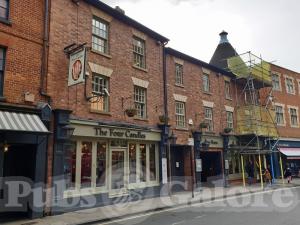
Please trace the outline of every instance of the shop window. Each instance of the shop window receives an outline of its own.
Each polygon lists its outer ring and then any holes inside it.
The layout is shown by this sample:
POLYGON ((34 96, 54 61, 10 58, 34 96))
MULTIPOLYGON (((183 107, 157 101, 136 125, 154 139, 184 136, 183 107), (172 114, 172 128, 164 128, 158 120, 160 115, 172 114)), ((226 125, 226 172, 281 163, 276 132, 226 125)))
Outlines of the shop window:
POLYGON ((185 103, 183 102, 176 101, 175 104, 175 110, 176 122, 176 126, 179 127, 185 127, 186 124, 185 119, 186 121, 185 114, 185 103))
POLYGON ((64 173, 66 185, 66 189, 74 189, 75 187, 76 169, 76 142, 72 143, 68 146, 66 148, 64 152, 64 173))
POLYGON ((136 165, 136 144, 131 144, 133 143, 129 144, 129 183, 136 183, 136 168, 137 170, 136 165))
POLYGON ((155 144, 150 144, 149 147, 149 165, 150 169, 149 167, 150 173, 150 181, 156 181, 157 179, 157 175, 156 158, 157 154, 156 151, 155 144))
POLYGON ((140 160, 140 182, 146 182, 147 178, 147 172, 146 174, 147 169, 146 160, 146 144, 140 144, 140 154, 139 152, 140 160))
POLYGON ((105 142, 97 142, 97 157, 96 162, 97 160, 96 169, 96 186, 98 187, 102 187, 106 185, 106 161, 107 147, 107 143, 105 142))
POLYGON ((81 188, 90 187, 91 187, 92 175, 92 142, 82 142, 81 153, 81 188))
POLYGON ((145 50, 145 41, 137 37, 133 37, 133 49, 134 65, 140 68, 146 69, 145 50))
POLYGON ((4 75, 5 61, 5 49, 0 47, 0 97, 3 96, 4 79, 4 75))
POLYGON ((210 91, 210 84, 209 75, 207 74, 203 74, 203 91, 209 93, 210 91))
POLYGON ((135 107, 137 111, 137 117, 141 118, 145 118, 147 117, 146 110, 146 89, 138 86, 134 86, 134 99, 135 107))
POLYGON ((205 116, 205 120, 208 125, 207 130, 208 131, 213 131, 213 109, 209 107, 204 107, 205 116))
POLYGON ((92 83, 92 85, 93 95, 97 96, 97 98, 95 97, 93 102, 91 104, 91 109, 93 110, 107 112, 109 111, 109 97, 106 93, 105 90, 105 88, 108 93, 109 89, 109 80, 106 76, 102 76, 97 74, 93 74, 92 83))
POLYGON ((183 65, 181 65, 176 63, 175 66, 175 84, 178 85, 183 85, 183 65))
POLYGON ((102 53, 108 54, 108 31, 109 27, 108 23, 98 18, 94 17, 92 21, 92 49, 102 53))

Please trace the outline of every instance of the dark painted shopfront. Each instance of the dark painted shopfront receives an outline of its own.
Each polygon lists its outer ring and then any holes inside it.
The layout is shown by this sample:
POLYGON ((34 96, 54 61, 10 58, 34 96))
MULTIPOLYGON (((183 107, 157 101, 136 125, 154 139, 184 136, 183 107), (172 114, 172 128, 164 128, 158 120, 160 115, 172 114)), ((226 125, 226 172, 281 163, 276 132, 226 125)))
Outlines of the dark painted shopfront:
POLYGON ((0 182, 1 195, 0 204, 0 215, 3 219, 22 217, 36 218, 43 216, 44 204, 44 196, 46 165, 47 139, 49 132, 45 125, 49 122, 51 109, 46 105, 39 110, 33 109, 14 108, 6 107, 0 110, 0 177, 4 178, 0 182), (11 195, 16 196, 18 204, 9 204, 13 201, 11 195), (42 190, 34 195, 33 190, 42 190))

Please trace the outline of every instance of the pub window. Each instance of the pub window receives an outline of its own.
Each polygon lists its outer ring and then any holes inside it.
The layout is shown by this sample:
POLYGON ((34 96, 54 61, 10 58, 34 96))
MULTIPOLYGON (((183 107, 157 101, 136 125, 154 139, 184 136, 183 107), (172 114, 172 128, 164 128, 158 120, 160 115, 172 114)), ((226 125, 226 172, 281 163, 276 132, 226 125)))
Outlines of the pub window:
POLYGON ((129 183, 136 183, 136 168, 137 170, 136 165, 136 160, 137 156, 136 149, 136 144, 130 143, 129 146, 129 183))
POLYGON ((93 110, 107 112, 109 111, 109 96, 106 94, 105 89, 108 91, 109 91, 109 78, 105 77, 107 76, 102 76, 97 74, 93 74, 92 81, 92 91, 94 96, 98 96, 96 97, 94 97, 92 102, 91 105, 91 109, 93 110))
POLYGON ((4 76, 5 60, 5 53, 6 53, 4 48, 0 47, 0 97, 3 96, 4 80, 4 76))
POLYGON ((140 182, 146 182, 147 180, 147 166, 146 159, 147 161, 146 156, 146 144, 140 144, 140 146, 139 150, 140 150, 139 154, 140 160, 139 165, 140 163, 140 182))
POLYGON ((73 189, 75 188, 76 168, 76 142, 72 142, 67 148, 64 152, 64 173, 66 184, 66 189, 73 189))
POLYGON ((179 127, 185 127, 186 123, 185 112, 185 103, 183 102, 176 101, 175 104, 175 110, 176 122, 176 126, 179 127))
POLYGON ((183 85, 183 66, 179 64, 176 63, 175 66, 175 84, 179 85, 183 85))
POLYGON ((138 86, 134 86, 134 99, 135 107, 137 111, 137 117, 141 118, 145 118, 147 117, 146 110, 146 89, 138 86))
POLYGON ((203 74, 203 91, 209 93, 210 91, 210 84, 209 75, 207 74, 203 74))
POLYGON ((81 151, 81 188, 91 187, 92 175, 92 142, 82 142, 81 151))
POLYGON ((140 68, 146 68, 145 51, 145 41, 137 37, 133 37, 133 49, 134 65, 140 68))
POLYGON ((0 20, 1 18, 7 20, 8 20, 9 14, 9 0, 0 0, 0 20))
POLYGON ((150 181, 156 181, 157 179, 157 168, 156 163, 157 159, 156 161, 157 154, 155 146, 155 144, 150 144, 149 147, 149 165, 150 169, 149 167, 150 175, 150 181))
POLYGON ((94 17, 92 21, 92 49, 98 51, 102 53, 108 54, 108 31, 109 27, 108 23, 98 18, 94 17))
POLYGON ((208 131, 213 131, 213 109, 209 107, 205 107, 204 109, 205 115, 205 120, 208 125, 207 130, 208 131))
POLYGON ((107 147, 107 143, 105 142, 97 142, 97 146, 96 161, 96 186, 98 187, 102 187, 106 185, 106 161, 107 147))

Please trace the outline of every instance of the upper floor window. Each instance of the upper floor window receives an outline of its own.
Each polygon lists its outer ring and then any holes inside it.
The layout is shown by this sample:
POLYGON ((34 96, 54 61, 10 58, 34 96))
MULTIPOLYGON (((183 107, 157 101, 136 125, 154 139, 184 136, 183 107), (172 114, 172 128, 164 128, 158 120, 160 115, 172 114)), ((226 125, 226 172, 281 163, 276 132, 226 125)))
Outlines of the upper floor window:
POLYGON ((290 118, 291 126, 294 127, 298 127, 298 113, 296 108, 290 108, 290 118))
POLYGON ((275 120, 277 125, 284 125, 284 114, 283 107, 278 105, 275 106, 275 111, 276 115, 275 116, 275 120))
POLYGON ((97 74, 93 74, 92 82, 92 86, 93 94, 98 97, 93 98, 93 100, 91 105, 91 109, 99 111, 108 112, 109 110, 109 96, 105 94, 105 89, 106 89, 108 93, 109 89, 109 78, 105 77, 107 76, 102 76, 97 74))
POLYGON ((141 118, 145 118, 147 117, 146 110, 146 89, 138 86, 134 86, 134 99, 135 107, 137 111, 137 117, 141 118))
POLYGON ((207 130, 208 131, 213 131, 213 109, 209 107, 205 107, 204 110, 205 116, 205 120, 208 125, 207 130))
POLYGON ((137 37, 133 37, 133 51, 134 61, 134 65, 141 68, 146 68, 145 51, 145 41, 137 37))
POLYGON ((229 128, 233 129, 233 112, 227 111, 226 112, 226 116, 227 128, 229 128))
POLYGON ((9 1, 7 0, 0 0, 0 18, 7 20, 9 15, 9 1))
POLYGON ((227 99, 231 99, 231 88, 230 81, 227 81, 226 79, 225 84, 225 98, 227 99))
POLYGON ((98 51, 102 53, 108 54, 108 23, 107 23, 102 20, 95 17, 94 16, 92 23, 92 49, 98 51))
POLYGON ((185 104, 184 102, 176 101, 175 104, 175 110, 176 122, 176 126, 179 127, 185 127, 186 123, 185 112, 185 104))
POLYGON ((272 74, 272 82, 273 90, 277 90, 280 91, 281 89, 280 80, 280 76, 277 74, 272 74))
POLYGON ((0 47, 0 97, 3 96, 3 92, 4 80, 4 75, 5 59, 5 49, 0 47))
POLYGON ((291 94, 295 94, 294 85, 293 79, 288 77, 286 77, 286 89, 287 93, 291 94))
POLYGON ((175 66, 175 84, 179 85, 183 85, 183 66, 179 64, 176 63, 175 66))
POLYGON ((210 86, 209 75, 207 74, 203 74, 203 91, 206 92, 210 92, 210 86))

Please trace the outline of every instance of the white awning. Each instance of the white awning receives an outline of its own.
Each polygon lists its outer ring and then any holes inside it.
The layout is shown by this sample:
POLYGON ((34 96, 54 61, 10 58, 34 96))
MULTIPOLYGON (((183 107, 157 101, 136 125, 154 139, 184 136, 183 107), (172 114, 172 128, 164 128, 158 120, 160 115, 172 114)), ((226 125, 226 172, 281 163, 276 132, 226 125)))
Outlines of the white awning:
POLYGON ((0 131, 14 131, 23 132, 44 133, 49 133, 48 129, 45 126, 41 120, 38 116, 34 114, 16 113, 14 112, 0 111, 0 131))
POLYGON ((279 148, 279 151, 283 154, 289 157, 294 157, 299 156, 300 158, 300 148, 279 148))

